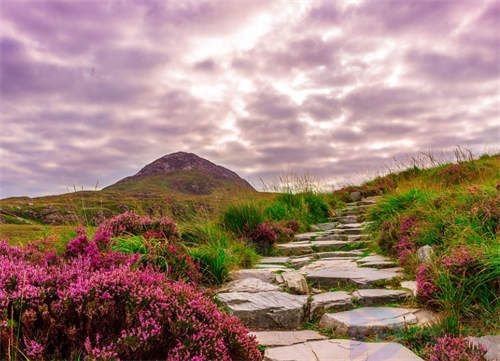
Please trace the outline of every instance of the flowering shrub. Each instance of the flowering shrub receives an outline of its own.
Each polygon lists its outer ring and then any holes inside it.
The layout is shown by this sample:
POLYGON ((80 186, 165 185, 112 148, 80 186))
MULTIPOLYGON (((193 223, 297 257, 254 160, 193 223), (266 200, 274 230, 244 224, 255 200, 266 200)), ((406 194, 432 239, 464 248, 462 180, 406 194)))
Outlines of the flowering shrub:
POLYGON ((254 245, 258 253, 265 255, 269 254, 272 249, 277 241, 278 237, 276 233, 272 224, 268 223, 262 223, 257 225, 255 229, 249 232, 249 238, 254 245))
POLYGON ((400 237, 398 242, 396 246, 396 250, 398 257, 400 263, 404 265, 408 260, 409 256, 416 251, 416 247, 412 240, 412 236, 416 233, 416 218, 413 216, 407 216, 402 219, 400 223, 400 237))
POLYGON ((427 349, 427 355, 430 361, 486 361, 486 349, 481 346, 476 346, 464 337, 457 337, 448 335, 438 339, 435 345, 427 349))
POLYGON ((435 282, 434 276, 431 271, 430 265, 426 264, 421 264, 418 268, 416 276, 417 288, 417 295, 422 302, 428 303, 437 297, 438 288, 435 282))
MULTIPOLYGON (((247 335, 248 330, 241 325, 237 319, 220 312, 212 301, 192 285, 179 281, 170 281, 164 272, 157 272, 149 266, 136 266, 137 257, 111 253, 98 253, 93 255, 69 253, 53 265, 28 260, 23 250, 0 242, 0 359, 19 357, 17 349, 34 360, 57 359, 75 359, 98 360, 113 359, 165 359, 170 361, 191 360, 262 360, 256 341, 247 335)), ((83 237, 73 243, 76 250, 84 250, 96 242, 86 242, 83 237)))

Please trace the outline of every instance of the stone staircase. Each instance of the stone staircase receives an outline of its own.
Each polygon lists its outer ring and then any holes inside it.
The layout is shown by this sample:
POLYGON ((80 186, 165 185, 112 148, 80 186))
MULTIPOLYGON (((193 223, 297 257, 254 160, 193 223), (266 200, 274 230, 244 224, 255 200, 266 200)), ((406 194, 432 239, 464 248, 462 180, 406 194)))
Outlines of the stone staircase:
POLYGON ((414 283, 406 281, 403 286, 399 283, 403 273, 393 260, 367 251, 370 239, 364 228, 369 224, 364 221, 367 210, 377 201, 375 197, 348 204, 332 222, 315 225, 312 232, 296 235, 293 241, 277 245, 277 256, 262 258, 254 269, 243 269, 232 273, 232 281, 221 288, 217 296, 230 312, 240 318, 252 331, 261 345, 265 347, 265 361, 387 360, 411 361, 421 359, 400 344, 389 342, 363 342, 368 337, 384 338, 388 333, 410 325, 424 324, 432 321, 434 315, 425 310, 395 305, 408 303, 412 299, 414 283), (318 332, 304 329, 304 323, 314 324, 320 329, 343 339, 329 339, 318 332))

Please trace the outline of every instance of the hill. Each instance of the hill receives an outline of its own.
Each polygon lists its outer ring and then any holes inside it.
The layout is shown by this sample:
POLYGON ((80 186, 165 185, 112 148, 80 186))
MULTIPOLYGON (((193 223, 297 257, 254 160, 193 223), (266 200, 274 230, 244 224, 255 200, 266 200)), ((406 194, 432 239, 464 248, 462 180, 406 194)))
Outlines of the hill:
POLYGON ((77 223, 96 224, 106 217, 127 210, 135 210, 141 213, 162 215, 167 214, 177 219, 188 218, 199 212, 213 213, 234 199, 258 194, 249 183, 234 172, 191 153, 178 152, 166 155, 146 165, 134 175, 125 178, 99 191, 80 191, 58 195, 32 198, 28 197, 16 197, 0 200, 0 222, 19 224, 72 224, 77 223))

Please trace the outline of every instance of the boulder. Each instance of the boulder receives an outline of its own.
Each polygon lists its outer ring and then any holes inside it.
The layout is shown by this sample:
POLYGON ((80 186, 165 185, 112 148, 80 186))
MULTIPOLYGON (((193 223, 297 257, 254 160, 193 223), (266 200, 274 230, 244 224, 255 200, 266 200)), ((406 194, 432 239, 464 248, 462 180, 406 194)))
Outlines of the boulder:
POLYGON ((417 255, 419 260, 421 263, 425 263, 429 262, 432 258, 434 252, 432 247, 428 245, 427 245, 420 247, 417 251, 417 255))
POLYGON ((356 202, 361 200, 362 198, 362 193, 358 191, 355 191, 350 193, 350 198, 352 202, 356 202))
POLYGON ((289 290, 293 293, 305 295, 309 293, 309 288, 305 278, 301 273, 294 271, 285 272, 281 273, 285 284, 289 290))
POLYGON ((264 329, 295 329, 300 326, 306 315, 305 311, 307 303, 307 296, 293 295, 285 292, 273 291, 254 293, 240 292, 218 293, 217 298, 228 308, 230 312, 236 316, 247 326, 253 329, 259 330, 264 329))
POLYGON ((416 281, 402 281, 400 284, 402 288, 404 288, 409 290, 412 292, 413 296, 416 296, 417 294, 417 285, 416 281))

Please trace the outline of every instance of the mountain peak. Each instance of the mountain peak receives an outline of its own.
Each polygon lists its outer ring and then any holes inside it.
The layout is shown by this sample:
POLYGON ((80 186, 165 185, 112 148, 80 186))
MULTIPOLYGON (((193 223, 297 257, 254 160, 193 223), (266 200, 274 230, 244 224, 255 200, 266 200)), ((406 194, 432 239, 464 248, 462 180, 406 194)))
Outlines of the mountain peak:
POLYGON ((189 180, 183 179, 177 179, 169 184, 171 188, 185 193, 206 194, 210 193, 213 189, 218 187, 217 184, 227 183, 231 183, 243 188, 253 190, 253 187, 245 180, 238 176, 235 172, 216 164, 193 153, 185 152, 180 151, 163 156, 146 165, 134 175, 123 179, 111 186, 129 184, 135 181, 143 180, 150 177, 165 179, 171 179, 177 176, 190 174, 189 180))

